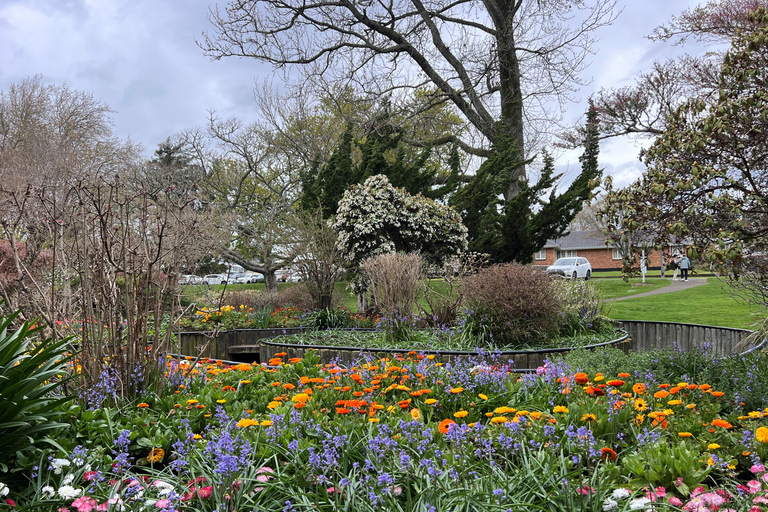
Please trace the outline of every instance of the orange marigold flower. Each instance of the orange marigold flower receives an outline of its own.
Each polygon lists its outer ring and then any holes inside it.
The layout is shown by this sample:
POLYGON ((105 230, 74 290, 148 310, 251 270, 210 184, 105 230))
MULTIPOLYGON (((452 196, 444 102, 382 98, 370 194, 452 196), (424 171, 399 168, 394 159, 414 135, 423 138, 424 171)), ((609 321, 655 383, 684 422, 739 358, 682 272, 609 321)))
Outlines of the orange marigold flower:
POLYGON ((290 364, 295 364, 301 361, 302 361, 303 358, 290 358, 289 361, 290 364))
POLYGON ((702 384, 704 385, 700 385, 699 388, 700 390, 705 391, 709 390, 712 387, 708 384, 702 384))
POLYGON ((669 384, 663 383, 665 384, 660 384, 658 387, 661 389, 667 389, 671 386, 669 384))
POLYGON ((294 403, 293 406, 295 409, 299 409, 304 408, 307 404, 303 402, 296 402, 298 403, 294 403))
POLYGON ((467 416, 468 414, 468 412, 464 410, 461 410, 454 413, 454 417, 459 418, 463 418, 467 416))
POLYGON ((689 384, 687 387, 688 390, 694 390, 698 388, 698 385, 694 384, 689 384))
POLYGON ((448 433, 451 426, 456 424, 454 420, 449 419, 445 419, 438 424, 438 429, 441 434, 445 434, 448 433))
POLYGON ((420 420, 421 418, 421 414, 419 409, 415 408, 413 408, 412 410, 411 408, 410 414, 413 420, 420 420))
POLYGON ((768 444, 768 427, 758 427, 755 433, 755 436, 758 441, 763 444, 768 444))
POLYGON ((279 352, 281 353, 276 353, 275 356, 276 357, 280 358, 281 357, 287 356, 287 353, 285 352, 279 352))
POLYGON ((675 394, 679 392, 681 388, 676 386, 671 388, 670 387, 669 392, 671 394, 675 394))
POLYGON ((726 421, 718 418, 719 419, 714 419, 711 423, 712 426, 721 427, 725 429, 726 429, 732 428, 733 425, 726 421))
POLYGON ((498 417, 493 417, 490 421, 492 422, 490 423, 497 424, 506 423, 509 421, 508 418, 507 418, 503 416, 496 416, 498 417))
POLYGON ((457 388, 451 388, 449 393, 456 394, 463 392, 464 389, 461 387, 455 387, 457 388))
POLYGON ((282 387, 287 390, 291 390, 295 389, 295 385, 294 385, 290 383, 286 383, 285 385, 284 383, 282 387))
POLYGON ((629 378, 631 374, 624 372, 618 374, 618 377, 623 378, 629 378))
POLYGON ((243 418, 236 423, 236 426, 242 428, 258 425, 258 422, 252 419, 248 418, 243 418))
POLYGON ((710 394, 715 397, 722 397, 724 394, 724 392, 719 391, 715 391, 710 394))
POLYGON ((608 447, 603 447, 601 450, 601 456, 603 459, 613 461, 617 459, 617 453, 612 449, 608 447))
POLYGON ((692 437, 693 434, 689 432, 679 432, 677 436, 685 438, 692 437))
POLYGON ((634 393, 640 395, 644 394, 647 390, 646 384, 642 383, 635 383, 632 388, 634 393))
POLYGON ((656 398, 662 399, 667 397, 670 393, 666 392, 668 391, 661 390, 659 391, 657 391, 653 396, 656 398))
POLYGON ((148 408, 149 406, 149 404, 145 403, 140 403, 136 406, 139 408, 148 408))
POLYGON ((585 373, 581 372, 574 375, 574 379, 577 384, 582 385, 587 384, 589 381, 588 375, 585 373))
POLYGON ((161 448, 152 448, 152 449, 147 457, 148 462, 153 463, 160 462, 164 458, 165 454, 164 450, 161 448))
POLYGON ((336 409, 336 413, 339 414, 347 414, 351 412, 351 410, 347 408, 343 407, 337 407, 336 409))
POLYGON ((553 413, 568 413, 569 411, 569 409, 567 407, 558 405, 559 406, 555 406, 553 410, 553 413))
POLYGON ((615 380, 611 380, 607 381, 607 384, 610 386, 615 387, 619 387, 624 385, 625 383, 625 381, 617 379, 615 380))

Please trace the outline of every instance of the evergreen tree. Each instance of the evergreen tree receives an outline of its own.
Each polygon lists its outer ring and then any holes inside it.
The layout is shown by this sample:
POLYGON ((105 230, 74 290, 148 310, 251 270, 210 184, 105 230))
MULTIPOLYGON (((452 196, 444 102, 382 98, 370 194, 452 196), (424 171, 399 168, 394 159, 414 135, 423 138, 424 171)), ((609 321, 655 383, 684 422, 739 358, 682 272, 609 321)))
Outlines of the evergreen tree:
POLYGON ((492 261, 530 263, 535 252, 543 247, 548 239, 560 237, 565 233, 569 224, 581 208, 599 182, 601 172, 598 168, 597 158, 599 151, 596 110, 590 105, 587 115, 587 124, 584 154, 579 158, 583 170, 566 191, 558 196, 553 189, 561 175, 554 175, 554 161, 548 153, 543 153, 544 167, 538 181, 532 186, 524 179, 520 185, 520 192, 510 200, 503 200, 504 191, 508 189, 512 166, 521 165, 517 149, 510 138, 500 135, 494 143, 491 156, 483 163, 472 181, 453 196, 451 203, 461 212, 465 224, 469 231, 469 250, 489 254, 492 261), (547 190, 552 190, 547 199, 543 198, 547 190))

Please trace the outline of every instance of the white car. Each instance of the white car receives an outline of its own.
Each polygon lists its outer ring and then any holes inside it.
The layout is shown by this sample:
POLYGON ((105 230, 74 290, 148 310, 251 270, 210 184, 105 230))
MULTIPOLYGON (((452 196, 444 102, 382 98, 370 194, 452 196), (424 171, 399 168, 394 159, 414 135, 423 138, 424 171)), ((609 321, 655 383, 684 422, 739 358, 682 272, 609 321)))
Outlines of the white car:
POLYGON ((245 273, 236 278, 236 282, 240 284, 245 284, 256 283, 264 280, 263 274, 250 272, 249 273, 245 273))
POLYGON ((222 274, 211 274, 204 276, 202 280, 202 284, 206 285, 210 285, 227 284, 227 276, 222 274))
POLYGON ((546 271, 548 275, 555 276, 559 276, 572 279, 582 278, 589 281, 592 271, 591 263, 586 258, 580 257, 568 257, 566 258, 560 258, 552 265, 548 267, 546 271))
POLYGON ((179 285, 197 285, 202 284, 203 280, 202 278, 196 275, 182 275, 179 279, 179 285))

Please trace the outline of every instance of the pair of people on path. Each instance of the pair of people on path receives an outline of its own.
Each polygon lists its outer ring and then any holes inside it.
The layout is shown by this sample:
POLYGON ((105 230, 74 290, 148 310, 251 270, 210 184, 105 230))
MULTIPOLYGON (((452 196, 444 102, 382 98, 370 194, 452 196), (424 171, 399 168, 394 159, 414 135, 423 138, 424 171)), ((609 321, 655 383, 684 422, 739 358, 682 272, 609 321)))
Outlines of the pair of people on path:
POLYGON ((684 255, 682 257, 676 253, 670 260, 674 269, 673 277, 673 281, 677 280, 678 269, 681 271, 681 281, 688 281, 688 272, 691 267, 690 261, 688 257, 684 255))

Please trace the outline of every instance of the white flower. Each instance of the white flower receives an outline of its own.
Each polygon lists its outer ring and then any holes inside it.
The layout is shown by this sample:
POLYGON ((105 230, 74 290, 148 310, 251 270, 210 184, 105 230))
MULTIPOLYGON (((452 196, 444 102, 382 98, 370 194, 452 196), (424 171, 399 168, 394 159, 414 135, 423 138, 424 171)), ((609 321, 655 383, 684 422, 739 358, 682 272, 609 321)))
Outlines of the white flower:
POLYGON ((61 474, 63 466, 70 466, 71 464, 69 460, 60 458, 55 458, 51 463, 55 474, 61 474))
POLYGON ((70 485, 62 485, 58 490, 58 494, 61 498, 66 499, 72 499, 77 497, 81 493, 81 489, 76 489, 70 485))
POLYGON ((158 494, 162 496, 169 495, 174 489, 174 485, 160 480, 156 480, 152 485, 158 489, 158 494))
POLYGON ((607 512, 608 511, 613 510, 618 507, 618 502, 610 498, 606 498, 603 505, 602 509, 607 512))
POLYGON ((630 501, 629 506, 629 510, 637 510, 646 509, 646 506, 653 502, 649 498, 641 497, 642 498, 637 498, 630 501))
POLYGON ((631 495, 631 491, 628 489, 622 488, 618 488, 620 489, 615 489, 612 494, 612 498, 616 500, 621 499, 627 498, 631 495))
POLYGON ((65 485, 69 485, 73 483, 75 476, 74 478, 74 474, 70 473, 71 474, 67 474, 62 480, 62 484, 65 485))
POLYGON ((0 483, 0 497, 3 497, 8 495, 9 493, 9 489, 7 485, 1 482, 0 483))
POLYGON ((56 493, 55 489, 51 486, 44 486, 41 490, 42 494, 47 496, 48 497, 54 497, 56 493))

